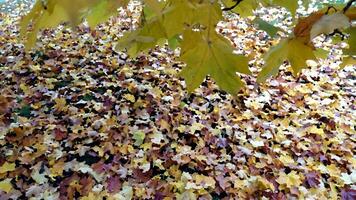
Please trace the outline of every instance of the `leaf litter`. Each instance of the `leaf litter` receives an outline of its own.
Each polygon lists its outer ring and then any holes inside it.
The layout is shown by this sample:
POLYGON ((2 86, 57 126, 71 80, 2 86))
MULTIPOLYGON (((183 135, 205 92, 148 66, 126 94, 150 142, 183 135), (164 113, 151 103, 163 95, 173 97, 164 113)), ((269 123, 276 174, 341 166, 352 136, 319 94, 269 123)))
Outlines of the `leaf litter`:
POLYGON ((338 71, 340 56, 337 44, 323 43, 324 48, 332 49, 331 54, 319 64, 313 63, 296 78, 292 74, 290 65, 286 62, 277 76, 268 80, 265 84, 256 84, 257 73, 262 67, 261 54, 273 44, 266 34, 253 28, 236 16, 219 25, 219 31, 233 42, 237 52, 257 58, 249 66, 254 75, 241 77, 246 85, 235 98, 219 90, 215 83, 208 77, 198 89, 188 94, 184 82, 178 75, 183 64, 177 60, 178 53, 165 46, 154 49, 135 58, 129 58, 125 52, 115 51, 113 42, 124 31, 136 27, 132 17, 138 13, 129 10, 92 30, 83 25, 79 26, 77 32, 64 28, 43 31, 36 49, 26 55, 18 40, 18 28, 15 19, 1 12, 0 27, 0 112, 0 199, 99 199, 103 198, 114 199, 232 199, 237 198, 266 199, 289 199, 293 198, 310 199, 353 199, 355 195, 355 140, 355 70, 350 66, 338 71), (250 51, 254 46, 259 51, 250 51))

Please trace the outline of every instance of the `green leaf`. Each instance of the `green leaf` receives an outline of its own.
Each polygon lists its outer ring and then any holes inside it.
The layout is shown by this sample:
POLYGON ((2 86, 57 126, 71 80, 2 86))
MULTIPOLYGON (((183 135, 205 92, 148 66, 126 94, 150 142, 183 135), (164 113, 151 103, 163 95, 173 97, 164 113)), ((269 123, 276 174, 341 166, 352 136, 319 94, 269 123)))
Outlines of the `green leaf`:
POLYGON ((232 94, 236 94, 243 85, 243 83, 237 75, 236 72, 250 74, 248 67, 248 59, 240 55, 233 54, 233 50, 229 41, 216 33, 215 31, 210 33, 209 38, 205 35, 207 31, 199 32, 188 30, 183 35, 181 59, 188 65, 182 70, 181 74, 185 79, 188 91, 192 92, 196 88, 197 88, 208 74, 214 79, 221 89, 226 91, 232 94))
POLYGON ((133 57, 137 55, 139 52, 147 50, 154 47, 161 38, 167 38, 166 35, 165 30, 161 22, 156 18, 151 21, 147 23, 140 29, 138 29, 132 32, 128 32, 121 38, 119 40, 116 46, 116 49, 126 49, 128 50, 128 54, 133 57))
POLYGON ((290 11, 293 18, 294 18, 294 17, 296 13, 297 8, 298 10, 298 0, 273 0, 273 4, 279 6, 283 7, 290 11))
POLYGON ((319 49, 314 50, 314 54, 316 58, 324 59, 328 59, 327 58, 329 54, 329 51, 325 50, 321 48, 317 48, 319 49))
POLYGON ((165 4, 165 2, 164 1, 150 0, 144 0, 145 8, 149 9, 151 11, 157 15, 157 16, 162 15, 162 12, 164 8, 165 4))
POLYGON ((288 43, 288 59, 293 69, 294 75, 297 75, 301 70, 301 69, 305 68, 307 59, 308 60, 314 60, 316 59, 312 48, 301 41, 297 39, 290 39, 288 43))
MULTIPOLYGON (((254 14, 253 12, 258 6, 258 2, 255 0, 243 0, 232 10, 231 11, 238 14, 242 17, 246 17, 255 15, 254 14)), ((234 0, 223 0, 225 7, 230 7, 236 4, 236 1, 234 0)))
POLYGON ((265 62, 265 66, 259 74, 257 78, 258 83, 264 82, 268 77, 276 75, 278 73, 280 65, 286 60, 288 60, 293 70, 295 76, 301 69, 305 68, 307 59, 308 60, 316 59, 312 48, 304 43, 300 40, 296 38, 286 39, 281 41, 277 46, 268 51, 264 58, 265 62))
POLYGON ((0 174, 3 174, 9 172, 14 171, 16 167, 16 164, 14 163, 10 163, 6 162, 1 166, 0 167, 0 174))
POLYGON ((288 55, 288 50, 287 52, 288 46, 288 40, 283 40, 276 46, 271 48, 266 54, 264 57, 265 63, 264 67, 257 77, 257 82, 260 83, 265 81, 268 77, 276 75, 278 73, 280 65, 284 62, 288 55))
POLYGON ((269 35, 272 37, 273 37, 278 33, 276 32, 281 31, 281 29, 277 27, 276 27, 269 23, 258 17, 256 17, 253 21, 253 23, 257 25, 259 29, 264 30, 269 35))
POLYGON ((345 32, 349 34, 350 34, 350 35, 347 42, 348 42, 349 48, 342 51, 346 55, 356 55, 356 27, 352 27, 348 29, 345 32))
POLYGON ((340 69, 344 69, 346 66, 352 65, 356 65, 356 58, 351 56, 350 56, 343 58, 343 60, 341 64, 340 65, 340 69))
POLYGON ((195 7, 196 11, 193 14, 193 23, 196 24, 203 25, 203 26, 212 28, 216 26, 216 25, 219 21, 223 20, 221 5, 216 1, 205 0, 198 4, 195 4, 196 8, 195 7))
POLYGON ((175 49, 179 46, 181 42, 181 37, 180 39, 179 35, 177 35, 173 37, 168 40, 168 44, 169 48, 174 49, 175 49))
POLYGON ((91 8, 86 18, 90 27, 93 28, 100 23, 101 23, 107 20, 112 16, 116 14, 117 14, 117 9, 120 7, 124 7, 128 5, 129 0, 122 0, 118 1, 114 0, 103 0, 91 8))
POLYGON ((1 181, 0 182, 0 191, 5 191, 3 192, 9 193, 12 189, 13 188, 11 182, 11 178, 7 178, 9 179, 5 179, 1 181))
POLYGON ((193 16, 194 16, 195 7, 191 6, 188 1, 184 0, 173 0, 169 1, 170 6, 167 10, 164 15, 163 22, 168 37, 171 38, 174 36, 183 32, 185 27, 192 25, 193 16))
POLYGON ((19 110, 18 111, 18 115, 23 117, 27 117, 27 118, 31 116, 31 110, 32 110, 30 105, 26 105, 24 106, 19 110))
POLYGON ((146 134, 142 131, 137 131, 133 134, 133 138, 135 141, 134 145, 139 146, 142 144, 145 138, 146 134))

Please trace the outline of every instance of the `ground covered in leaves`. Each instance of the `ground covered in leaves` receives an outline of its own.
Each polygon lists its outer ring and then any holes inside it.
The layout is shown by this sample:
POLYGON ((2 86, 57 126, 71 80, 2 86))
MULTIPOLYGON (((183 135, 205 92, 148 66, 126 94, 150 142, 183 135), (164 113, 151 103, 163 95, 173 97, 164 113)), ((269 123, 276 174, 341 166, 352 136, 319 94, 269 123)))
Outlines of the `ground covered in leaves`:
POLYGON ((219 26, 219 31, 233 41, 238 51, 257 60, 250 65, 254 75, 242 77, 247 86, 235 97, 220 91, 209 77, 193 94, 186 93, 184 81, 177 76, 183 64, 175 61, 179 52, 161 46, 136 58, 128 58, 124 52, 113 51, 114 43, 123 31, 134 28, 135 22, 131 18, 135 11, 121 12, 120 16, 94 30, 90 30, 83 24, 75 33, 68 29, 46 30, 41 34, 37 49, 27 54, 18 38, 17 18, 0 12, 0 199, 103 199, 230 199, 355 199, 356 167, 355 150, 356 146, 355 127, 355 68, 349 67, 339 70, 338 46, 327 42, 324 47, 334 49, 327 59, 318 64, 314 62, 297 78, 293 77, 287 65, 281 69, 280 75, 261 85, 256 85, 256 74, 261 68, 260 55, 275 41, 270 41, 265 33, 257 31, 235 16, 219 26))

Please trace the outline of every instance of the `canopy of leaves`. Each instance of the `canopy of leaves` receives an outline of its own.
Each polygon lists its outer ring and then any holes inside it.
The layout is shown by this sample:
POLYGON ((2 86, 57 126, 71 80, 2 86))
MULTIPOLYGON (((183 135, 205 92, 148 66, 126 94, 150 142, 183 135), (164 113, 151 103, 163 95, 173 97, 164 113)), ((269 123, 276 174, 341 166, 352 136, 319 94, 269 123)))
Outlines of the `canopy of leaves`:
MULTIPOLYGON (((187 65, 181 74, 185 79, 189 91, 193 91, 204 79, 209 74, 222 89, 232 94, 236 94, 242 86, 241 82, 235 72, 248 74, 249 70, 246 66, 247 60, 232 53, 234 50, 231 44, 216 33, 216 25, 223 20, 222 10, 236 13, 242 17, 254 16, 255 10, 262 6, 269 7, 282 7, 287 9, 293 18, 297 16, 298 1, 292 0, 191 0, 169 0, 165 1, 149 0, 142 0, 143 5, 140 24, 136 30, 125 33, 119 40, 117 44, 117 49, 127 49, 129 55, 136 56, 139 52, 146 51, 167 41, 172 48, 182 47, 181 58, 187 65)), ((347 56, 354 56, 355 30, 351 26, 356 17, 356 11, 351 2, 347 5, 338 6, 333 10, 322 9, 303 18, 296 20, 294 31, 288 38, 281 39, 279 44, 264 55, 266 64, 258 78, 258 82, 263 82, 271 75, 277 74, 279 67, 283 62, 288 60, 292 67, 295 75, 306 66, 305 62, 310 59, 316 59, 312 40, 322 34, 329 35, 335 31, 350 28, 347 32, 350 36, 349 43, 349 48, 344 51, 347 56)), ((73 28, 85 19, 91 28, 104 21, 117 13, 117 8, 128 6, 129 0, 106 0, 102 1, 96 0, 79 0, 74 4, 69 0, 58 1, 54 0, 37 1, 30 13, 21 21, 21 35, 27 37, 26 46, 28 50, 35 45, 38 31, 44 28, 54 27, 64 22, 73 28), (31 30, 27 31, 30 24, 31 30)), ((257 17, 252 23, 256 23, 259 28, 265 31, 272 37, 280 37, 279 32, 286 32, 281 29, 257 17)), ((310 1, 304 0, 303 5, 308 8, 310 1)))

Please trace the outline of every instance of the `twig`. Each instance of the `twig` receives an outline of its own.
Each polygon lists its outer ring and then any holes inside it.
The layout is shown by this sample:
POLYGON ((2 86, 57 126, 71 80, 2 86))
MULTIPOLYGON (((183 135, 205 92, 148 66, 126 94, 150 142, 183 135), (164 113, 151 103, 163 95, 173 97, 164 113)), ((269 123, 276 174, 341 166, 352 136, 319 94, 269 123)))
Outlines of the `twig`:
POLYGON ((346 12, 356 0, 350 0, 344 8, 343 11, 343 13, 347 13, 346 12))
POLYGON ((223 7, 222 11, 228 11, 233 9, 237 6, 239 6, 237 5, 243 1, 244 0, 236 0, 236 2, 233 6, 224 8, 223 7))

